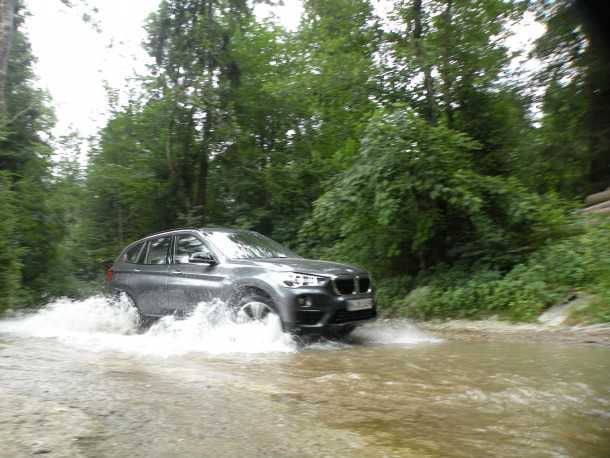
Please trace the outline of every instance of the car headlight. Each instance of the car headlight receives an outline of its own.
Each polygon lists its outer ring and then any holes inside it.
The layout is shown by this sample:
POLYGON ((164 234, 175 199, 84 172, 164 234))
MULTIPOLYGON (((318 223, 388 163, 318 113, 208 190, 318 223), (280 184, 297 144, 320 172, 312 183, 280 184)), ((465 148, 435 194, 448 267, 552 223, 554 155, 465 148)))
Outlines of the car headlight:
POLYGON ((319 276, 300 273, 294 272, 280 272, 276 274, 278 282, 284 286, 292 288, 304 287, 311 286, 321 286, 325 284, 328 280, 328 278, 319 276))

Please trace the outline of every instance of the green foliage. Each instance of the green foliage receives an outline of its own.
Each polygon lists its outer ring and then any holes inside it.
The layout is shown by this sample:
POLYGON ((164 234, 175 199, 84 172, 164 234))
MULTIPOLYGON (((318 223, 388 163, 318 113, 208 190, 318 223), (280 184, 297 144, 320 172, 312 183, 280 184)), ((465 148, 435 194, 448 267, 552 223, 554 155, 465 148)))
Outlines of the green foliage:
POLYGON ((495 264, 501 269, 517 260, 520 250, 536 248, 549 237, 560 232, 563 212, 555 200, 530 193, 516 179, 487 176, 476 173, 473 156, 480 146, 466 135, 440 126, 432 126, 408 108, 389 112, 381 111, 373 117, 367 128, 360 152, 352 167, 340 175, 331 189, 316 202, 313 217, 305 224, 300 237, 303 245, 315 254, 360 262, 382 272, 414 272, 441 262, 471 259, 479 263, 495 264))
POLYGON ((11 178, 4 173, 0 172, 0 311, 14 304, 20 279, 20 267, 19 259, 20 251, 16 241, 15 233, 17 225, 16 197, 14 192, 11 188, 11 178))
POLYGON ((44 297, 57 259, 57 246, 62 236, 63 229, 49 206, 50 190, 50 172, 48 159, 52 151, 48 145, 41 137, 47 136, 54 122, 53 114, 47 105, 47 96, 35 86, 32 68, 33 58, 28 38, 22 31, 25 12, 18 1, 14 25, 12 46, 10 50, 6 83, 7 112, 0 128, 0 169, 2 176, 2 230, 4 246, 1 251, 4 261, 0 287, 5 305, 14 302, 20 304, 34 303, 44 297))
POLYGON ((547 29, 537 41, 533 54, 544 63, 538 77, 545 90, 542 123, 539 138, 539 148, 535 151, 539 158, 530 169, 535 174, 531 180, 542 190, 554 189, 569 197, 581 197, 587 193, 604 190, 610 182, 610 78, 610 57, 608 53, 607 38, 602 27, 587 13, 586 8, 595 5, 571 0, 559 0, 552 2, 539 2, 534 10, 547 29))
POLYGON ((86 171, 77 162, 82 140, 73 135, 60 140, 57 152, 45 142, 54 120, 44 93, 35 89, 30 46, 22 30, 24 13, 19 6, 6 86, 7 112, 0 123, 0 225, 5 261, 0 272, 0 290, 6 302, 31 303, 62 294, 78 295, 86 291, 125 244, 151 232, 184 225, 222 225, 258 230, 311 256, 356 262, 373 271, 380 306, 385 313, 420 317, 497 315, 527 320, 573 291, 586 290, 600 299, 582 314, 589 320, 603 320, 607 311, 608 272, 605 224, 568 223, 575 197, 610 184, 608 59, 604 59, 599 32, 589 26, 572 1, 538 2, 475 0, 467 2, 395 0, 390 25, 376 18, 371 0, 305 0, 302 21, 295 33, 255 17, 253 3, 242 0, 163 0, 147 22, 145 48, 154 62, 129 101, 121 106, 110 89, 112 114, 91 148, 86 171), (533 53, 545 63, 536 79, 520 85, 505 39, 528 5, 547 26, 533 53), (545 90, 539 118, 532 122, 534 84, 545 90))
POLYGON ((409 294, 409 290, 413 283, 412 278, 401 276, 382 278, 375 282, 375 294, 377 305, 381 314, 391 316, 403 316, 406 309, 402 306, 400 301, 409 294))
POLYGON ((568 323, 577 324, 588 323, 586 324, 606 323, 610 322, 610 295, 608 291, 610 284, 605 284, 605 290, 593 298, 591 302, 581 309, 573 311, 568 318, 568 323))
POLYGON ((414 291, 425 289, 425 300, 421 300, 421 295, 414 295, 418 300, 413 300, 413 293, 398 302, 405 308, 408 315, 416 318, 449 317, 471 318, 494 315, 516 320, 533 320, 547 307, 560 302, 575 292, 588 292, 599 295, 599 299, 582 316, 591 315, 588 319, 602 321, 608 309, 608 286, 610 282, 610 222, 606 220, 572 221, 575 234, 560 240, 551 242, 532 254, 505 274, 494 270, 484 269, 471 271, 454 267, 443 272, 434 272, 420 283, 425 285, 414 291))

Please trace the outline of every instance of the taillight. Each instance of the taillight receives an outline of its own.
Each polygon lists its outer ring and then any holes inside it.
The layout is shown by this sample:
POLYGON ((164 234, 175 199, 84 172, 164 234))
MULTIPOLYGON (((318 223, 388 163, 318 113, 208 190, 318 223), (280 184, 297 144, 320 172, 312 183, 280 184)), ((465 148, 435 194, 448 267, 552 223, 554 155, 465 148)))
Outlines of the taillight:
POLYGON ((113 275, 112 268, 109 268, 106 272, 106 281, 108 282, 112 281, 113 275))

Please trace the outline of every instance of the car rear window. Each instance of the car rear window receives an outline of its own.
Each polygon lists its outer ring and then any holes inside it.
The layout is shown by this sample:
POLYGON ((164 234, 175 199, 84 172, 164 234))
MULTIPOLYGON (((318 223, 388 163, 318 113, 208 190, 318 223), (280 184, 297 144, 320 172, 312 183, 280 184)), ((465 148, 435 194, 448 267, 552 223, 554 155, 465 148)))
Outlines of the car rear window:
POLYGON ((144 246, 144 242, 139 242, 127 250, 123 256, 123 262, 130 263, 137 263, 143 246, 144 246))

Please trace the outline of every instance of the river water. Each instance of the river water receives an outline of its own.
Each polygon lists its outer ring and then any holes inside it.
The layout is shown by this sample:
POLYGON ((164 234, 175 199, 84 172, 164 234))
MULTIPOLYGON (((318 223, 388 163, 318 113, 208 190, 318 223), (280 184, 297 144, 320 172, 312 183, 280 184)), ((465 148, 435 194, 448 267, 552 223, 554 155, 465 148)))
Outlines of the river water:
POLYGON ((202 305, 188 320, 163 319, 145 332, 138 332, 133 313, 126 304, 111 305, 99 296, 82 301, 58 301, 35 313, 0 320, 0 457, 43 455, 51 457, 269 457, 610 457, 610 349, 603 346, 546 342, 477 342, 435 337, 404 321, 385 321, 360 328, 349 341, 299 341, 281 332, 278 323, 233 325, 215 305, 202 305))

